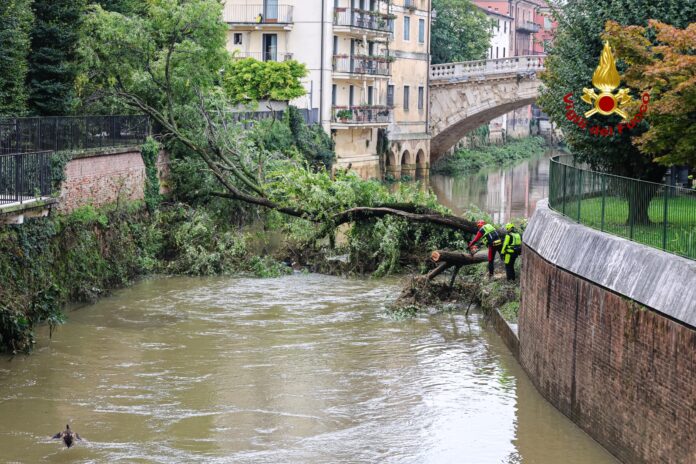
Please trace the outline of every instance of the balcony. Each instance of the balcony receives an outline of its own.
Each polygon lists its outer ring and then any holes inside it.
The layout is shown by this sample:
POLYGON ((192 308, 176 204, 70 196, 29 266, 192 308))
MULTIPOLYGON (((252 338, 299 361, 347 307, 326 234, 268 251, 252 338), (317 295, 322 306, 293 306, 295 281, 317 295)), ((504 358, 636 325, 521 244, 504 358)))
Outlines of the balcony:
POLYGON ((529 33, 535 33, 539 32, 541 26, 531 21, 520 21, 517 25, 517 30, 518 32, 529 33))
POLYGON ((359 106, 336 106, 332 108, 332 128, 369 127, 386 127, 390 122, 392 109, 390 107, 379 105, 363 105, 359 106))
POLYGON ((334 55, 333 60, 333 71, 336 73, 357 74, 362 76, 389 77, 391 74, 390 57, 382 56, 355 55, 351 57, 344 55, 334 55))
POLYGON ((381 36, 391 34, 393 30, 393 23, 391 23, 395 16, 379 12, 366 10, 342 8, 336 8, 334 15, 334 24, 336 32, 343 29, 347 32, 353 32, 360 36, 364 35, 373 36, 381 36))
POLYGON ((266 28, 270 29, 277 28, 286 28, 293 23, 293 6, 289 5, 272 5, 268 4, 240 5, 227 4, 225 4, 223 16, 225 21, 230 25, 236 28, 239 26, 257 29, 266 28))
POLYGON ((273 51, 265 52, 247 52, 236 50, 231 53, 233 53, 232 58, 235 59, 253 58, 259 61, 275 61, 279 62, 291 60, 293 59, 293 53, 277 53, 273 51))
POLYGON ((416 0, 404 0, 404 7, 409 10, 412 11, 416 10, 417 8, 416 0))

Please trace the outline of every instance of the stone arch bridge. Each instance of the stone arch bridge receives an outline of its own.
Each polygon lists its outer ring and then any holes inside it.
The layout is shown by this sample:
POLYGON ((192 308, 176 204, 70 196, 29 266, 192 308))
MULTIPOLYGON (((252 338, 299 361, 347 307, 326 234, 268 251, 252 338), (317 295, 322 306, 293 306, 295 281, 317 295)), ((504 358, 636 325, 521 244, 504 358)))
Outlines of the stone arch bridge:
POLYGON ((540 83, 537 74, 544 69, 544 55, 531 55, 497 59, 432 65, 430 73, 430 129, 431 133, 430 148, 430 161, 435 162, 441 157, 470 131, 495 118, 532 103, 536 100, 540 83))

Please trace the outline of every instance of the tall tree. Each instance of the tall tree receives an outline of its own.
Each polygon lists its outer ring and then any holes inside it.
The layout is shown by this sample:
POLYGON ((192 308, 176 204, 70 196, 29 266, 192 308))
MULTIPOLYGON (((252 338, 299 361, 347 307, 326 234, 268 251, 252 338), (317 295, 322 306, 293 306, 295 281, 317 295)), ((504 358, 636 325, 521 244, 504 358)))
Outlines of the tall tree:
MULTIPOLYGON (((581 161, 589 163, 595 168, 623 176, 658 182, 663 178, 666 168, 654 162, 652 157, 641 152, 632 142, 632 137, 639 136, 647 130, 647 123, 641 122, 632 129, 608 136, 599 136, 581 128, 566 118, 567 111, 564 97, 571 93, 578 115, 591 108, 581 101, 583 88, 592 87, 593 73, 599 64, 603 46, 602 34, 608 20, 612 20, 624 26, 631 25, 647 26, 649 19, 654 19, 683 28, 696 18, 696 3, 677 0, 663 0, 655 3, 642 0, 614 0, 610 2, 598 2, 594 0, 568 0, 553 10, 558 26, 553 45, 546 59, 546 72, 541 76, 544 85, 540 93, 539 104, 555 123, 562 128, 565 138, 574 155, 581 161)), ((627 194, 629 205, 629 222, 640 224, 649 223, 647 207, 654 192, 643 189, 627 194)), ((618 127, 623 119, 617 115, 605 116, 595 115, 588 121, 589 125, 618 127)), ((634 98, 639 94, 639 89, 629 87, 634 98)), ((625 64, 619 61, 619 71, 625 71, 625 64)))
MULTIPOLYGON (((628 85, 648 92, 650 96, 650 104, 646 116, 650 128, 639 137, 632 139, 641 152, 663 164, 686 164, 696 168, 696 23, 692 23, 685 29, 679 29, 651 19, 649 27, 633 26, 622 26, 612 21, 607 23, 604 38, 612 42, 618 53, 629 66, 624 76, 628 85)), ((642 102, 636 99, 632 106, 635 113, 642 102)))
POLYGON ((28 68, 27 59, 30 47, 29 35, 33 18, 30 6, 30 0, 3 0, 0 4, 0 115, 20 115, 25 111, 26 99, 25 81, 28 68))
POLYGON ((35 21, 31 36, 31 52, 29 56, 29 66, 28 83, 29 99, 28 103, 30 111, 40 115, 62 115, 69 114, 74 104, 74 90, 77 71, 75 64, 79 27, 86 5, 86 0, 34 0, 33 6, 35 21))
POLYGON ((432 25, 432 43, 431 48, 433 64, 461 61, 484 59, 489 48, 492 35, 492 22, 484 13, 469 0, 433 0, 432 6, 435 18, 432 25))
POLYGON ((145 11, 145 3, 141 0, 98 0, 91 3, 99 4, 105 10, 116 12, 123 14, 141 13, 145 11))
MULTIPOLYGON (((154 0, 147 2, 145 14, 127 16, 103 10, 100 6, 92 6, 86 18, 80 46, 84 76, 80 79, 102 95, 112 95, 138 111, 148 114, 164 130, 166 139, 202 165, 196 174, 211 178, 211 188, 208 194, 278 211, 285 214, 324 224, 322 231, 328 231, 343 223, 393 216, 415 222, 433 224, 468 233, 477 231, 476 224, 466 219, 442 214, 425 204, 399 203, 375 195, 364 201, 365 193, 372 189, 370 182, 341 183, 333 181, 326 170, 310 170, 294 160, 260 152, 230 119, 229 114, 236 98, 223 85, 225 71, 231 67, 231 59, 225 48, 226 25, 222 22, 221 3, 217 0, 154 0)), ((275 83, 282 88, 288 87, 286 82, 275 83)))

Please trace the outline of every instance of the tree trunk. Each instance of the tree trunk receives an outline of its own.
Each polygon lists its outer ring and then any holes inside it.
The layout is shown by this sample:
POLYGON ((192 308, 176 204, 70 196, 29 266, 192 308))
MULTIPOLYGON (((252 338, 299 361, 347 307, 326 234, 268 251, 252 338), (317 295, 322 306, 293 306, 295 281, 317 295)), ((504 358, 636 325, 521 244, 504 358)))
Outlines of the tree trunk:
POLYGON ((647 183, 632 182, 627 186, 628 212, 627 225, 632 226, 641 226, 650 225, 649 210, 650 204, 653 198, 656 194, 659 186, 655 184, 647 183))
POLYGON ((469 253, 456 252, 443 250, 436 250, 431 253, 431 259, 437 263, 446 263, 451 266, 455 265, 460 266, 482 263, 483 262, 487 262, 487 257, 485 253, 479 253, 471 256, 469 253))

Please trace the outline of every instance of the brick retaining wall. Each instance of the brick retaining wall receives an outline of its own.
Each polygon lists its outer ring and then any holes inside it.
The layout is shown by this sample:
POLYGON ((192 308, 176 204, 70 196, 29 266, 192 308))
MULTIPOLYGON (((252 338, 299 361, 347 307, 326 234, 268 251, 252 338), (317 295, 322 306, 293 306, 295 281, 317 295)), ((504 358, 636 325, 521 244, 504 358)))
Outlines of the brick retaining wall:
MULTIPOLYGON (((143 199, 144 192, 145 168, 142 160, 139 147, 129 148, 113 149, 99 153, 93 153, 77 156, 67 163, 65 170, 66 178, 62 185, 58 210, 62 213, 67 213, 81 206, 89 204, 97 207, 116 202, 119 198, 123 201, 143 199)), ((158 168, 161 179, 166 178, 168 173, 168 154, 161 152, 158 161, 158 168)))
MULTIPOLYGON (((526 242, 523 253, 522 296, 519 320, 519 359, 532 381, 545 398, 625 463, 696 463, 696 330, 689 324, 639 304, 582 276, 565 269, 536 251, 526 242)), ((696 285, 696 277, 687 263, 680 274, 672 276, 674 290, 679 284, 696 285)), ((555 227, 543 217, 556 214, 542 206, 540 216, 532 219, 538 231, 555 227)), ((641 266, 624 269, 615 275, 616 280, 629 279, 642 271, 641 266)), ((564 244, 571 244, 575 240, 571 228, 565 231, 564 244)), ((590 260, 597 267, 596 256, 576 255, 576 261, 590 260)), ((684 300, 679 310, 690 307, 695 302, 684 300)), ((600 242, 602 233, 592 239, 600 242)))

